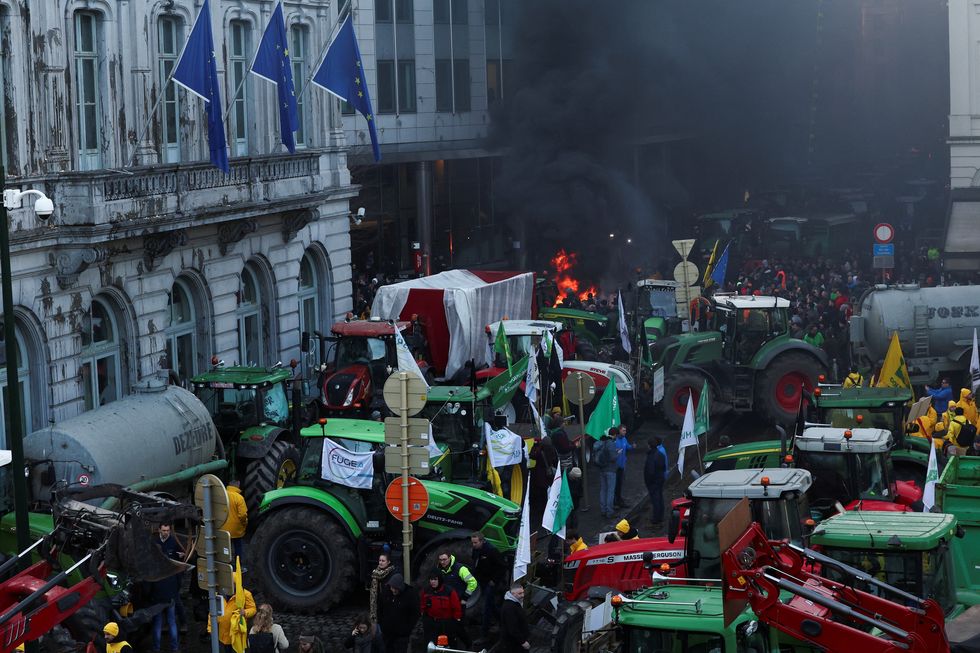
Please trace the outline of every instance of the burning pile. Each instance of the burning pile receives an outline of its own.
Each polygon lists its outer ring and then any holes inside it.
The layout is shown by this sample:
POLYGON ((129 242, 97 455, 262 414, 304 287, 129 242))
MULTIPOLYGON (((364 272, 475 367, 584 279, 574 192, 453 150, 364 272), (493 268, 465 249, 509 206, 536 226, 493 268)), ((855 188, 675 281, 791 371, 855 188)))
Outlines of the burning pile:
POLYGON ((578 254, 574 252, 567 252, 561 248, 550 261, 554 271, 553 281, 556 285, 558 294, 555 300, 557 306, 566 295, 573 294, 581 301, 587 300, 589 294, 598 295, 598 288, 593 284, 580 291, 580 282, 570 273, 577 263, 578 254))

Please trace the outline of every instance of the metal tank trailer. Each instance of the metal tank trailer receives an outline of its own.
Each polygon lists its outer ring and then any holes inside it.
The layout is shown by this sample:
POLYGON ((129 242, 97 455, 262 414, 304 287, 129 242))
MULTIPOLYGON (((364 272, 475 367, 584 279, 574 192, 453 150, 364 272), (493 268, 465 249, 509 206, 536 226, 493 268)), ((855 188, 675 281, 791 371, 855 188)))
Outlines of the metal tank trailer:
POLYGON ((922 288, 914 284, 891 286, 876 286, 864 292, 850 321, 850 341, 853 361, 860 366, 874 367, 884 360, 893 331, 897 332, 912 382, 916 384, 932 384, 940 374, 959 374, 968 372, 974 329, 980 327, 980 286, 962 286, 922 288))
POLYGON ((29 471, 31 495, 35 502, 50 503, 52 489, 70 486, 92 486, 111 482, 139 490, 188 487, 201 474, 227 467, 225 459, 213 460, 219 436, 207 408, 192 393, 176 385, 138 387, 131 395, 46 428, 32 432, 24 440, 24 452, 29 471))

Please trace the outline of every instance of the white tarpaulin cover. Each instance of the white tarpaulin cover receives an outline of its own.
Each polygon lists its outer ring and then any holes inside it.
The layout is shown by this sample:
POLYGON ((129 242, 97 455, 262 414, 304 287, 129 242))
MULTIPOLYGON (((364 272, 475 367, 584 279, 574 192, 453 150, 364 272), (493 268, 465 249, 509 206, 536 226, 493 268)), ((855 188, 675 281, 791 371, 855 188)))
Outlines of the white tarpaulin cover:
MULTIPOLYGON (((486 357, 485 326, 506 317, 513 319, 530 319, 534 282, 533 273, 524 273, 490 283, 471 272, 464 270, 450 270, 439 274, 380 287, 375 297, 371 314, 384 319, 407 319, 403 312, 412 309, 410 305, 411 290, 441 290, 445 321, 449 335, 448 355, 445 367, 445 378, 451 378, 463 369, 466 361, 472 359, 482 364, 486 357)), ((440 346, 439 341, 426 334, 431 348, 440 346)), ((440 316, 422 316, 437 320, 440 316)), ((438 361, 439 357, 433 352, 433 359, 438 361)))

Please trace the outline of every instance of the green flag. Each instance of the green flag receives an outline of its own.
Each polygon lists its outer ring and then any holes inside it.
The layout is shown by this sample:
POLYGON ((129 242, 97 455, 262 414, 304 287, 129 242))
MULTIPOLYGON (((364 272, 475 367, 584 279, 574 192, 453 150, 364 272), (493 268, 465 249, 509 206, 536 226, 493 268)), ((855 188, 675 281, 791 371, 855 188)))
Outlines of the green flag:
POLYGON ((693 434, 696 436, 708 433, 710 426, 710 388, 707 379, 705 380, 698 403, 695 415, 695 420, 693 434))
POLYGON ((494 408, 500 408, 506 405, 511 399, 525 377, 529 360, 526 355, 513 367, 495 377, 486 383, 485 388, 491 392, 491 401, 494 408))
POLYGON ((505 333, 503 321, 500 321, 496 335, 495 346, 495 352, 504 356, 509 370, 511 369, 513 364, 511 351, 505 333))
POLYGON ((552 483, 549 489, 547 502, 542 521, 542 527, 562 538, 565 538, 565 527, 567 519, 574 507, 572 496, 565 472, 559 464, 552 483))
POLYGON ((615 380, 610 378, 609 383, 606 387, 587 423, 585 432, 597 440, 608 433, 608 429, 619 426, 621 422, 618 395, 615 380))

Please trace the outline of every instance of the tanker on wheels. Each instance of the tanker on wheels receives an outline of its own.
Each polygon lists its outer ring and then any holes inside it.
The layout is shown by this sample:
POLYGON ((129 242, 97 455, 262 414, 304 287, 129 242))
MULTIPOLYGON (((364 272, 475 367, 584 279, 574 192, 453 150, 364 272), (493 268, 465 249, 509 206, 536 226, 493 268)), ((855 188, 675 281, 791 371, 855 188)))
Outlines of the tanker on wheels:
POLYGON ((853 362, 864 368, 873 369, 884 360, 893 333, 897 332, 912 384, 933 384, 941 374, 954 376, 954 385, 963 385, 969 366, 974 328, 980 327, 980 286, 966 286, 922 288, 914 284, 893 286, 876 286, 866 291, 859 299, 857 310, 850 321, 850 342, 853 362))
POLYGON ((657 339, 650 350, 655 376, 664 375, 663 413, 670 423, 678 427, 682 424, 689 396, 693 396, 696 404, 705 381, 710 385, 713 401, 727 404, 738 412, 754 411, 771 423, 787 425, 796 422, 804 392, 816 387, 818 377, 827 371, 827 357, 823 351, 790 336, 788 316, 789 301, 782 298, 758 296, 740 296, 716 293, 702 318, 706 329, 657 339))

